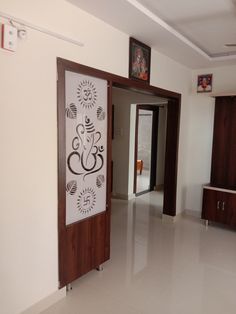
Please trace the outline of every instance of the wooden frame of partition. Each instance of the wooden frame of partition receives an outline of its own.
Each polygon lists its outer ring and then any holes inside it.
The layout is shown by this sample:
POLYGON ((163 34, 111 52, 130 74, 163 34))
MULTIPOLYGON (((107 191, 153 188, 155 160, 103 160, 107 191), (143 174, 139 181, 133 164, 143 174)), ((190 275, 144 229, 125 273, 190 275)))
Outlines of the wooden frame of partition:
POLYGON ((167 124, 166 145, 165 164, 164 187, 164 197, 163 214, 174 216, 176 215, 177 166, 178 162, 178 150, 179 128, 181 100, 181 95, 177 93, 146 84, 145 82, 136 81, 86 66, 75 63, 64 59, 57 58, 58 80, 57 94, 58 102, 58 220, 59 242, 59 286, 60 288, 70 283, 87 272, 97 267, 110 258, 110 222, 111 200, 111 168, 112 124, 112 86, 135 91, 144 94, 168 98, 167 113, 167 124), (108 178, 107 195, 107 208, 105 212, 86 219, 80 222, 81 226, 79 230, 75 230, 73 223, 66 231, 65 220, 65 210, 66 206, 65 191, 65 139, 64 105, 65 101, 65 70, 89 75, 106 80, 108 84, 108 159, 107 174, 108 178), (83 261, 77 248, 73 246, 75 241, 87 253, 83 261), (81 238, 83 232, 93 243, 93 249, 87 249, 88 243, 81 238), (90 239, 92 230, 94 238, 90 239), (71 246, 69 250, 67 248, 68 244, 71 246), (97 241, 96 236, 102 241, 97 241), (72 259, 76 257, 76 262, 72 259), (65 260, 66 253, 68 255, 65 260))

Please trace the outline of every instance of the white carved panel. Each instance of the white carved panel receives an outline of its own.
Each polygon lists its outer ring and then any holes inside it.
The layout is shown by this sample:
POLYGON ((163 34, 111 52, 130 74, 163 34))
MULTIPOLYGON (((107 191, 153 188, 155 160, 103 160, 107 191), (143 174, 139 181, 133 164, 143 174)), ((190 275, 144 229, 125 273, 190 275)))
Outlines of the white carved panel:
POLYGON ((107 81, 89 76, 67 71, 65 72, 65 88, 66 94, 65 98, 66 107, 65 111, 66 127, 66 221, 66 225, 70 224, 94 215, 106 210, 107 161, 107 81))

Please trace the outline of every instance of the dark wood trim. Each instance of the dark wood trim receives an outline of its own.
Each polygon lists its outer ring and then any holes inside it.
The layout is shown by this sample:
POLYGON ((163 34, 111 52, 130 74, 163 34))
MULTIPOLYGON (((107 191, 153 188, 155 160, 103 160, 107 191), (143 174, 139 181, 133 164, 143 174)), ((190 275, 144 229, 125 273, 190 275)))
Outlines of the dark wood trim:
POLYGON ((112 94, 112 81, 108 81, 108 124, 107 145, 107 151, 108 149, 107 156, 107 200, 106 221, 106 225, 105 242, 106 240, 105 247, 106 251, 105 252, 105 260, 108 260, 110 257, 110 234, 111 212, 111 199, 112 191, 113 177, 112 173, 113 173, 112 151, 112 143, 113 123, 114 125, 113 116, 112 94))
POLYGON ((138 146, 138 133, 139 121, 139 117, 138 112, 139 110, 137 105, 136 108, 136 114, 135 131, 135 140, 134 157, 134 181, 133 192, 136 196, 137 194, 137 162, 138 146))
POLYGON ((159 115, 159 107, 156 107, 153 111, 152 133, 152 146, 151 155, 151 169, 150 186, 150 190, 153 191, 156 184, 156 180, 157 162, 157 156, 158 152, 157 151, 158 143, 158 139, 159 115))
POLYGON ((66 181, 65 183, 66 173, 66 169, 62 165, 66 165, 65 155, 66 157, 65 144, 65 118, 64 111, 60 110, 60 108, 64 108, 65 98, 65 74, 64 69, 62 63, 57 63, 58 78, 61 78, 57 82, 57 111, 58 125, 57 123, 58 131, 58 240, 59 238, 58 244, 59 266, 59 287, 62 288, 66 280, 64 272, 65 267, 66 267, 64 258, 63 253, 66 249, 66 242, 62 240, 66 231, 65 224, 66 224, 65 219, 66 215, 65 208, 66 199, 65 190, 66 181))
POLYGON ((180 104, 178 100, 171 100, 168 102, 167 113, 167 120, 166 143, 165 163, 164 184, 164 195, 163 214, 174 216, 176 215, 176 199, 177 181, 178 159, 179 135, 180 110, 180 104))
POLYGON ((58 62, 63 62, 67 69, 73 72, 78 72, 89 75, 89 74, 112 82, 112 86, 135 91, 144 94, 158 96, 170 99, 171 98, 181 100, 181 94, 160 88, 144 83, 146 82, 137 81, 133 80, 103 71, 99 70, 83 65, 70 61, 58 57, 58 62))
POLYGON ((215 97, 215 111, 214 116, 213 139, 212 149, 211 168, 211 186, 219 187, 234 190, 236 189, 236 169, 235 165, 236 145, 236 139, 235 135, 236 131, 236 97, 234 96, 215 97))
POLYGON ((157 105, 139 104, 137 106, 139 110, 147 110, 155 112, 158 112, 159 110, 159 106, 157 105))
POLYGON ((134 194, 137 196, 139 196, 150 192, 151 191, 149 188, 148 190, 144 190, 140 192, 134 194))
POLYGON ((112 104, 112 141, 114 138, 114 120, 115 108, 114 104, 112 104))
POLYGON ((64 230, 65 226, 65 206, 66 201, 65 194, 65 178, 66 174, 65 167, 61 167, 67 163, 65 158, 66 154, 65 145, 64 146, 65 140, 65 117, 64 112, 59 108, 64 108, 65 98, 65 74, 63 66, 61 63, 58 63, 58 76, 61 79, 57 81, 57 95, 58 105, 57 109, 58 121, 58 150, 61 154, 58 154, 58 172, 61 174, 58 178, 58 190, 59 200, 58 198, 59 204, 59 230, 64 230))

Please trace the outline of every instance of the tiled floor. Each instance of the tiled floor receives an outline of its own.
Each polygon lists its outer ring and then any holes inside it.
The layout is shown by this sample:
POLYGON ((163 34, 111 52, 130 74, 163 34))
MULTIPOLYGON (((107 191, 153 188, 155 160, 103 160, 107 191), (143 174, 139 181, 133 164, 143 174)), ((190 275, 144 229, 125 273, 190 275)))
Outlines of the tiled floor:
POLYGON ((137 193, 147 190, 151 189, 150 188, 150 170, 143 169, 142 174, 137 173, 137 193))
POLYGON ((236 314, 236 231, 229 230, 216 226, 209 225, 208 230, 199 220, 186 217, 181 218, 174 224, 166 223, 161 220, 161 212, 155 205, 159 200, 158 193, 152 192, 129 202, 118 200, 113 201, 112 220, 112 232, 111 241, 112 245, 111 260, 105 263, 103 272, 92 271, 73 284, 73 289, 65 298, 43 313, 46 314, 150 314, 236 314))

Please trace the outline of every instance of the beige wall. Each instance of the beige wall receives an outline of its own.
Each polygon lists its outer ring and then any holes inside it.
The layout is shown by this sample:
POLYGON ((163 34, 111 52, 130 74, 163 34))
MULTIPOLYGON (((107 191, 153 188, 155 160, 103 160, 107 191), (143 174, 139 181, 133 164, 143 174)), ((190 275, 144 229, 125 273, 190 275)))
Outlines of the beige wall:
POLYGON ((113 195, 119 197, 128 197, 128 191, 129 169, 129 144, 130 136, 129 138, 130 126, 130 106, 129 99, 127 99, 128 92, 120 89, 113 88, 113 92, 114 116, 114 138, 112 141, 112 149, 113 171, 113 195))
POLYGON ((236 66, 226 66, 224 67, 212 68, 195 70, 192 74, 192 94, 189 100, 189 123, 188 146, 188 161, 186 165, 187 173, 186 182, 186 186, 184 190, 185 208, 189 210, 194 211, 197 216, 201 216, 202 198, 202 185, 210 182, 210 177, 211 160, 212 146, 213 125, 214 115, 214 101, 213 95, 234 93, 236 96, 236 66), (212 93, 201 94, 197 94, 196 90, 198 74, 207 74, 212 72, 213 76, 213 89, 212 93))
POLYGON ((192 92, 194 95, 199 97, 200 95, 196 93, 197 79, 197 75, 200 74, 208 74, 212 73, 213 75, 213 82, 212 93, 209 93, 209 96, 206 93, 206 98, 212 95, 225 94, 236 93, 236 83, 235 85, 236 77, 236 65, 231 65, 229 66, 224 66, 212 68, 194 70, 192 73, 192 92))
MULTIPOLYGON (((85 13, 63 0, 38 1, 28 0, 1 0, 0 11, 4 12, 51 30, 84 42, 85 47, 79 47, 48 36, 33 30, 28 30, 28 39, 20 42, 16 54, 0 49, 0 102, 1 106, 0 125, 1 147, 0 168, 0 197, 1 209, 0 232, 1 263, 0 267, 1 311, 5 314, 14 314, 18 313, 57 290, 58 285, 57 220, 57 123, 56 60, 57 56, 127 77, 128 73, 128 50, 129 40, 128 36, 85 13)), ((180 148, 178 172, 178 184, 177 211, 180 212, 184 205, 183 200, 183 190, 186 184, 187 143, 186 139, 188 131, 189 103, 188 95, 191 87, 191 70, 152 50, 151 84, 181 93, 182 97, 182 107, 180 137, 180 148)))

